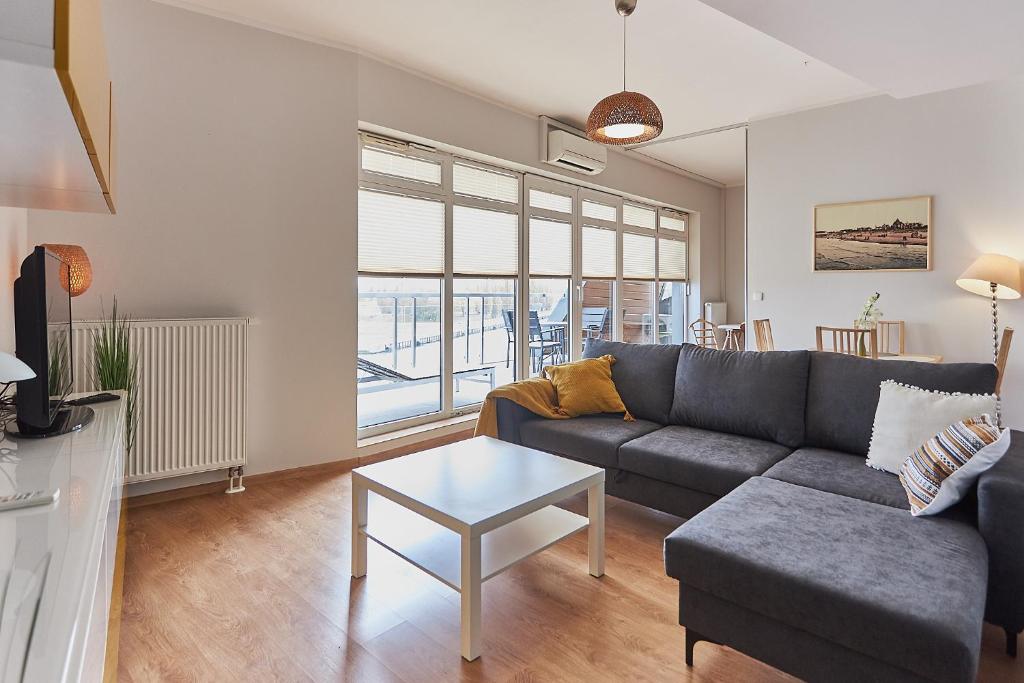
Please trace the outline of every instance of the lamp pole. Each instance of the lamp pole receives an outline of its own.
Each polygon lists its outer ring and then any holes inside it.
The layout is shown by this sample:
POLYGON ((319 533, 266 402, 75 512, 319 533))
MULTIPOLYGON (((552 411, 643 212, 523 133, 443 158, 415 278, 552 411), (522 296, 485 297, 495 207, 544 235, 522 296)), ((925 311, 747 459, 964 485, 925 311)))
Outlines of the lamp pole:
POLYGON ((998 363, 998 317, 997 298, 996 294, 998 285, 994 282, 990 282, 992 318, 993 355, 993 362, 998 363))

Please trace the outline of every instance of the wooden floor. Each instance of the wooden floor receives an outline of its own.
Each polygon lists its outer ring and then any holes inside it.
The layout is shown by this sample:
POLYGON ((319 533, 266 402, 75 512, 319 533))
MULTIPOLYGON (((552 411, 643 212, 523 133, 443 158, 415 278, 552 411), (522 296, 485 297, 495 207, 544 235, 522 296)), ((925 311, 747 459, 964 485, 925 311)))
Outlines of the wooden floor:
MULTIPOLYGON (((662 538, 680 523, 680 519, 609 497, 607 509, 606 575, 599 580, 588 576, 585 532, 570 538, 483 584, 483 656, 471 664, 459 657, 459 595, 371 542, 367 577, 353 582, 349 574, 350 474, 337 474, 255 484, 239 495, 214 494, 129 510, 124 606, 120 636, 119 679, 126 681, 522 681, 793 681, 789 677, 727 648, 700 643, 692 672, 683 664, 683 630, 677 623, 676 582, 663 574, 662 538)), ((1002 653, 1002 632, 986 625, 980 681, 1024 681, 1024 658, 1012 661, 1002 653)), ((569 506, 585 515, 585 498, 578 498, 569 506)))

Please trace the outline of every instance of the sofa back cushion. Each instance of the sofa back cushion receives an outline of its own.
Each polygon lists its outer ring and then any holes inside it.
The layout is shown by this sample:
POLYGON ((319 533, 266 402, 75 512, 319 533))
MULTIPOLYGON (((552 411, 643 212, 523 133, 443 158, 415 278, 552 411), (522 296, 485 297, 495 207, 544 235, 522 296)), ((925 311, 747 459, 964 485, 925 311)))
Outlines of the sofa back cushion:
POLYGON ((793 448, 802 446, 804 438, 804 417, 809 365, 809 351, 754 352, 750 351, 722 351, 684 344, 679 356, 673 404, 669 419, 671 423, 753 437, 772 441, 793 448))
POLYGON ((995 365, 979 363, 945 363, 939 364, 911 361, 877 360, 825 352, 811 352, 805 432, 806 446, 837 450, 860 455, 867 455, 882 381, 890 380, 928 390, 955 393, 988 394, 994 391, 997 374, 995 365))
POLYGON ((628 411, 638 419, 667 424, 673 398, 673 392, 680 346, 673 345, 636 344, 590 339, 587 343, 583 354, 584 358, 596 358, 607 354, 615 357, 616 361, 612 367, 612 379, 628 411))

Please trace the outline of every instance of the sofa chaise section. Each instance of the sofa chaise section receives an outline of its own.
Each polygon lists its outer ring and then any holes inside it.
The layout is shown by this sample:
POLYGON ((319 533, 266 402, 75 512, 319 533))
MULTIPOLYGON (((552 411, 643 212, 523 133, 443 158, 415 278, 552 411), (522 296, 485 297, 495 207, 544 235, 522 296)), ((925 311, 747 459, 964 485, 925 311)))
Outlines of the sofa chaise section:
POLYGON ((687 628, 687 659, 692 664, 692 647, 703 638, 731 646, 808 680, 934 681, 963 683, 974 680, 979 655, 988 566, 986 545, 975 527, 948 519, 916 519, 903 510, 762 477, 753 478, 677 529, 665 541, 666 570, 680 581, 680 623, 687 628), (794 648, 778 637, 783 632, 794 636, 794 648))

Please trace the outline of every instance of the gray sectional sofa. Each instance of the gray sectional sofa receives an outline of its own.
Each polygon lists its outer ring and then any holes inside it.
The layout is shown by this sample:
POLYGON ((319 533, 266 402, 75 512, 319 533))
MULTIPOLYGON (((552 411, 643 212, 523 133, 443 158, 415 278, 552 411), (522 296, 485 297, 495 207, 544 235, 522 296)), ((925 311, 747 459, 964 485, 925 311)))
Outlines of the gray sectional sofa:
POLYGON ((498 399, 499 438, 607 468, 607 493, 689 519, 665 540, 665 570, 679 581, 680 623, 686 627, 686 660, 692 665, 694 646, 700 639, 725 644, 804 679, 826 681, 972 681, 976 675, 983 619, 1006 629, 1008 654, 1016 655, 1017 636, 1024 628, 1024 433, 1014 431, 1010 451, 983 476, 969 497, 940 516, 914 519, 898 477, 865 466, 880 383, 886 379, 946 392, 991 393, 997 372, 990 364, 940 364, 866 359, 818 352, 730 352, 683 346, 637 345, 592 340, 585 356, 614 355, 613 379, 635 422, 625 422, 620 415, 585 416, 568 420, 544 420, 505 399, 498 399))

